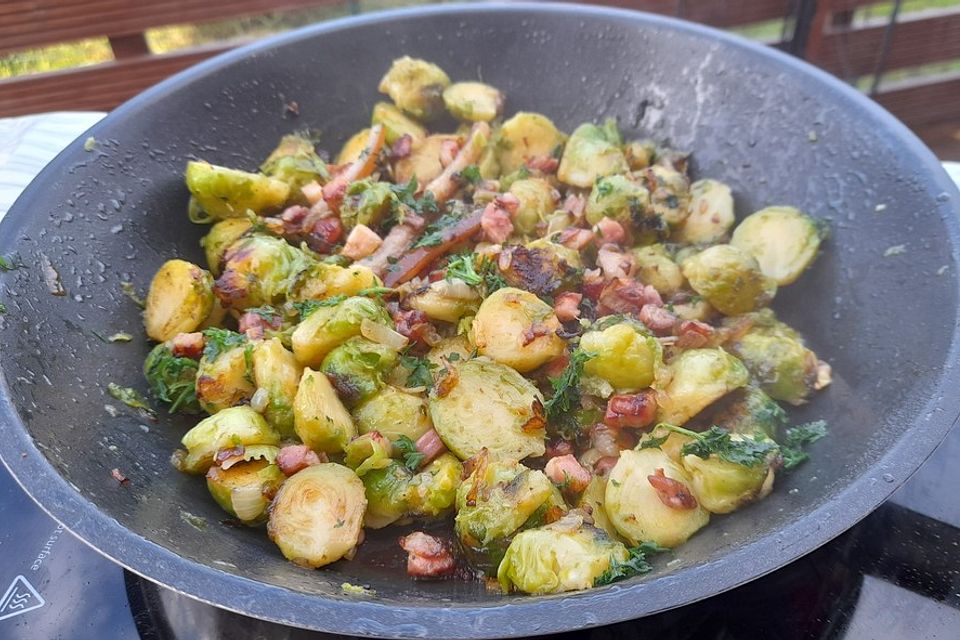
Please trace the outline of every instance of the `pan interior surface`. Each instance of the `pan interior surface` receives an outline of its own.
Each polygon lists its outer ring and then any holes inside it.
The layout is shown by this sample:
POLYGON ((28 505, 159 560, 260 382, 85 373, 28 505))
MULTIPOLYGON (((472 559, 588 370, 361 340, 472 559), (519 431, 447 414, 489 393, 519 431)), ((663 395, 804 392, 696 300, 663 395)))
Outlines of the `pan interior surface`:
POLYGON ((43 508, 97 548, 141 574, 218 606, 297 626, 348 634, 389 637, 490 637, 555 632, 641 616, 712 595, 780 567, 851 526, 889 495, 931 453, 958 416, 958 194, 928 151, 890 116, 846 87, 801 63, 711 30, 635 13, 548 5, 492 5, 397 12, 314 27, 204 63, 123 106, 91 130, 98 144, 86 152, 81 137, 43 172, 0 225, 0 254, 18 254, 28 266, 0 278, 0 296, 9 312, 0 318, 0 455, 43 508), (773 495, 760 503, 715 521, 680 549, 657 562, 654 573, 614 586, 568 596, 505 598, 478 583, 409 581, 395 529, 371 533, 354 560, 311 572, 287 563, 261 530, 229 527, 200 479, 179 474, 167 461, 192 419, 161 414, 152 424, 105 394, 109 381, 146 391, 140 368, 150 346, 142 335, 140 312, 119 287, 127 280, 143 293, 159 264, 174 256, 202 263, 199 239, 206 229, 188 223, 182 173, 188 158, 254 170, 282 135, 301 129, 320 130, 321 146, 334 153, 348 136, 367 125, 378 81, 392 59, 403 54, 434 61, 455 80, 480 79, 505 91, 508 111, 542 111, 568 132, 581 122, 617 117, 625 138, 650 137, 693 153, 693 176, 716 178, 732 186, 739 218, 767 205, 793 204, 830 223, 831 236, 811 271, 779 294, 775 308, 833 368, 833 386, 790 414, 794 422, 826 418, 832 435, 813 446, 813 461, 778 479, 773 495), (66 296, 50 296, 43 278, 46 264, 58 271, 66 296), (108 344, 97 338, 121 330, 138 336, 130 344, 108 344), (365 585, 374 597, 345 595, 344 582, 365 585), (121 487, 109 472, 116 467, 131 480, 121 487), (295 119, 284 105, 293 101, 300 107, 295 119))

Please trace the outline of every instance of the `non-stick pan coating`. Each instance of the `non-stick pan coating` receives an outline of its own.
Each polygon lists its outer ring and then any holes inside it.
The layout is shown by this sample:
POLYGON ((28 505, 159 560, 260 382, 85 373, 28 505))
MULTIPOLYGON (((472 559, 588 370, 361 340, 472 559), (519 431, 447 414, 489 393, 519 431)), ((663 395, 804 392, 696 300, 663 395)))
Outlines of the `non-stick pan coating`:
POLYGON ((892 117, 836 80, 782 54, 703 27, 635 13, 558 5, 440 6, 323 24, 227 54, 177 76, 122 106, 67 149, 33 183, 0 226, 0 254, 19 253, 27 268, 0 275, 0 299, 9 310, 0 319, 0 449, 5 463, 39 504, 90 544, 136 572, 197 598, 247 614, 304 627, 368 636, 471 638, 545 633, 638 617, 715 594, 784 565, 848 528, 879 504, 923 462, 960 414, 957 325, 958 194, 930 153, 892 117), (201 262, 198 240, 205 230, 186 221, 182 170, 190 157, 253 170, 282 134, 301 128, 320 129, 325 146, 334 151, 348 135, 367 125, 379 78, 392 59, 405 53, 437 62, 455 79, 482 79, 506 91, 509 111, 542 110, 568 131, 582 121, 615 116, 628 137, 642 134, 694 152, 693 173, 730 183, 741 216, 768 204, 791 203, 831 222, 833 234, 813 269, 779 295, 776 307, 833 366, 835 384, 793 415, 796 421, 826 417, 833 433, 814 447, 814 460, 781 478, 771 498, 713 523, 642 578, 582 593, 551 597, 504 597, 477 584, 409 582, 393 528, 370 536, 354 561, 311 572, 287 563, 261 531, 225 526, 201 479, 180 474, 167 461, 190 420, 165 416, 151 425, 105 394, 107 382, 145 389, 139 368, 149 347, 141 335, 139 311, 119 290, 128 278, 143 292, 157 266, 174 255, 201 262), (59 271, 67 296, 46 293, 42 255, 59 271), (138 335, 130 344, 108 344, 97 338, 122 330, 138 335), (376 596, 344 595, 341 583, 365 584, 376 596), (122 487, 110 474, 115 467, 131 480, 122 487), (94 151, 82 148, 88 134, 96 138, 94 151), (291 100, 299 104, 299 118, 284 107, 291 100), (112 417, 103 406, 123 409, 112 417))

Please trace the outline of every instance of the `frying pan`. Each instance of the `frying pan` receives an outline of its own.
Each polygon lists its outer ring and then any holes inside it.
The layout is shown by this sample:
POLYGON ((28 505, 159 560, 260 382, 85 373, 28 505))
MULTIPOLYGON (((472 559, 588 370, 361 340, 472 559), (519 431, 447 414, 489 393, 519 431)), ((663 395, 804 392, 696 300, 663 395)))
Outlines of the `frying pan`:
POLYGON ((565 5, 515 4, 435 7, 367 16, 318 25, 229 53, 177 75, 120 107, 61 153, 22 195, 0 227, 0 255, 19 254, 26 267, 1 275, 0 297, 9 311, 0 318, 0 433, 3 461, 35 500, 74 533, 132 571, 195 598, 245 614, 301 627, 362 636, 470 638, 543 634, 643 616, 716 594, 787 564, 850 527, 886 499, 931 453, 960 415, 957 192, 930 152, 894 118, 850 88, 796 59, 711 29, 639 13, 565 5), (833 387, 790 415, 796 421, 825 417, 833 432, 814 446, 812 461, 781 477, 769 499, 714 522, 644 577, 581 593, 544 597, 504 597, 474 583, 408 581, 395 529, 371 534, 355 559, 320 571, 307 571, 285 561, 261 531, 228 527, 201 480, 176 473, 167 460, 190 421, 165 415, 152 424, 104 394, 109 381, 146 391, 139 368, 149 347, 139 332, 140 312, 119 290, 127 279, 143 292, 156 268, 173 255, 200 262, 198 240, 205 229, 187 223, 182 172, 188 158, 253 169, 285 132, 318 128, 330 150, 367 123, 378 79, 393 58, 405 53, 437 62, 455 79, 482 79, 506 91, 509 110, 545 111, 567 132, 582 121, 615 116, 628 136, 645 135, 694 152, 693 174, 721 179, 733 187, 739 217, 768 204, 792 203, 831 223, 833 235, 812 270, 777 296, 777 312, 806 335, 813 348, 834 365, 833 387), (109 344, 97 338, 123 329, 138 335, 130 344, 109 344), (66 296, 49 294, 50 267, 58 271, 66 296), (347 595, 343 583, 366 585, 375 595, 347 595), (121 485, 110 476, 115 467, 131 480, 121 485), (292 100, 300 105, 297 118, 284 105, 292 100), (97 140, 93 151, 83 150, 88 135, 97 140))

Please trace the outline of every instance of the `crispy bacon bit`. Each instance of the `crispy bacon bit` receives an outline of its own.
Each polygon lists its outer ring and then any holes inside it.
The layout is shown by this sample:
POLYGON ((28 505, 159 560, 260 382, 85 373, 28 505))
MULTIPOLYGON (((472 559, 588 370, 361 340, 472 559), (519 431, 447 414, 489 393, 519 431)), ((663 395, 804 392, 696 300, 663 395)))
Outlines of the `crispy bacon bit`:
POLYGON ((406 253, 387 271, 384 277, 384 284, 388 287, 394 287, 415 277, 440 257, 448 253, 451 249, 475 235, 481 228, 481 212, 477 211, 465 217, 450 227, 443 230, 439 244, 431 246, 423 246, 406 253))
POLYGON ((574 446, 570 441, 561 439, 559 440, 553 440, 547 444, 545 456, 549 458, 571 455, 574 453, 574 446))
POLYGON ((500 207, 493 201, 486 206, 481 215, 480 224, 487 240, 494 243, 502 243, 513 233, 514 227, 512 223, 510 213, 506 210, 500 207))
POLYGON ((355 260, 364 258, 374 253, 383 244, 383 239, 377 234, 364 224, 357 224, 351 231, 340 254, 355 260))
POLYGON ((455 152, 455 156, 452 160, 445 164, 442 173, 424 187, 424 193, 432 193, 437 202, 444 202, 452 197, 460 187, 459 174, 470 165, 477 164, 490 136, 490 126, 484 122, 478 122, 473 124, 470 132, 464 144, 455 152))
POLYGON ((326 455, 322 452, 318 454, 305 445, 290 445, 282 447, 276 457, 276 463, 282 472, 289 477, 301 470, 313 465, 320 464, 327 461, 326 455))
POLYGON ((558 318, 562 322, 566 322, 578 319, 580 315, 580 311, 579 306, 583 298, 582 294, 574 292, 565 292, 557 295, 554 302, 554 310, 558 318))
POLYGON ((300 205, 294 205, 281 212, 280 219, 283 224, 283 235, 290 235, 299 234, 305 232, 304 223, 310 212, 310 208, 300 205))
POLYGON ((635 265, 633 257, 624 253, 617 246, 608 244, 601 247, 598 252, 597 259, 597 264, 603 272, 604 277, 608 280, 620 278, 626 278, 633 273, 635 265))
POLYGON ((681 321, 676 329, 676 334, 678 338, 676 345, 680 348, 687 349, 692 349, 705 347, 712 342, 716 334, 716 332, 713 327, 706 323, 694 320, 681 321))
POLYGON ((406 253, 416 237, 425 225, 425 220, 406 207, 402 207, 404 222, 393 227, 383 240, 379 248, 371 255, 361 260, 358 264, 368 267, 379 275, 383 275, 389 264, 389 260, 406 253))
POLYGON ((412 151, 412 137, 408 134, 404 134, 394 142, 391 148, 390 155, 391 159, 398 160, 409 156, 412 151))
POLYGON ((685 484, 675 479, 666 476, 662 468, 657 468, 654 475, 646 476, 649 482, 657 492, 659 498, 664 505, 674 510, 689 510, 697 508, 698 502, 685 484))
POLYGON ((626 278, 617 278, 607 284, 600 293, 598 300, 598 316, 617 313, 632 314, 637 315, 645 305, 650 304, 662 307, 662 300, 655 288, 649 285, 644 285, 632 279, 626 278))
POLYGON ((494 203, 500 208, 504 210, 512 216, 515 216, 519 208, 520 201, 514 194, 508 193, 500 193, 494 199, 494 203))
POLYGON ((371 127, 364 150, 356 160, 346 166, 333 177, 323 188, 323 197, 332 210, 338 210, 349 184, 357 180, 364 178, 373 172, 383 144, 385 140, 385 130, 382 125, 378 124, 371 127))
POLYGON ((444 444, 435 430, 431 429, 418 438, 415 444, 416 449, 425 456, 420 464, 422 466, 427 464, 445 452, 446 448, 444 444))
POLYGON ((603 242, 616 244, 620 245, 623 244, 627 237, 626 229, 617 221, 607 217, 603 217, 597 224, 596 227, 599 232, 603 242))
POLYGON ((600 476, 606 476, 616 465, 619 460, 619 456, 607 456, 599 459, 594 465, 594 473, 600 476))
POLYGON ((565 200, 561 207, 561 209, 570 213, 578 223, 583 218, 586 205, 586 198, 584 195, 576 194, 570 194, 565 200))
POLYGON ((582 290, 584 296, 593 302, 597 302, 605 286, 605 283, 600 269, 589 269, 584 271, 582 290))
POLYGON ((554 457, 549 460, 544 468, 544 472, 553 483, 573 493, 580 493, 585 490, 591 479, 591 473, 582 466, 572 454, 554 457))
POLYGON ((111 471, 112 478, 122 485, 126 485, 131 481, 117 468, 113 468, 111 471))
POLYGON ((312 205, 322 201, 323 194, 322 187, 316 180, 313 180, 301 187, 301 192, 309 203, 312 205))
POLYGON ((436 380, 434 390, 437 398, 442 398, 446 396, 459 384, 460 378, 459 372, 456 368, 450 367, 445 367, 436 380))
POLYGON ((193 332, 189 333, 179 333, 172 339, 171 348, 172 355, 176 357, 185 357, 197 360, 201 358, 205 344, 204 335, 200 332, 193 332))
POLYGON ((238 328, 239 332, 244 334, 251 339, 263 339, 267 330, 275 331, 280 329, 282 325, 282 318, 278 315, 273 315, 269 316, 253 311, 247 311, 241 315, 238 321, 238 328))
POLYGON ((416 531, 400 538, 399 543, 402 549, 408 553, 407 566, 408 575, 417 579, 430 579, 441 578, 449 576, 454 572, 456 563, 449 544, 440 539, 420 531, 416 531))
POLYGON ((524 331, 521 337, 521 346, 527 346, 539 338, 550 335, 552 331, 549 326, 541 322, 534 322, 524 331))
POLYGON ((614 395, 609 399, 603 421, 608 426, 618 428, 642 428, 647 426, 654 420, 657 407, 655 392, 650 389, 636 394, 622 394, 614 395))
POLYGON ((441 166, 445 168, 453 162, 461 147, 456 139, 444 139, 441 143, 439 158, 441 166))
POLYGON ((547 174, 555 173, 557 170, 560 162, 555 158, 551 156, 536 156, 527 160, 526 165, 529 169, 547 174))
POLYGON ((576 227, 567 227, 561 231, 558 237, 559 244, 571 249, 578 251, 583 249, 594 241, 595 237, 593 231, 576 227))
POLYGON ((590 428, 590 440, 593 448, 597 450, 601 457, 618 457, 621 450, 632 448, 637 443, 637 438, 632 431, 619 429, 608 426, 602 423, 599 423, 590 428))
POLYGON ((654 304, 646 304, 640 310, 638 317, 647 327, 650 331, 659 336, 670 335, 679 320, 676 315, 661 306, 654 304))
POLYGON ((415 342, 430 345, 434 344, 440 339, 435 327, 430 322, 430 318, 423 311, 401 309, 397 303, 393 302, 386 305, 396 325, 397 332, 415 342))
POLYGON ((339 241, 343 234, 343 226, 339 217, 331 216, 318 220, 305 238, 307 245, 313 250, 319 253, 329 253, 339 241))

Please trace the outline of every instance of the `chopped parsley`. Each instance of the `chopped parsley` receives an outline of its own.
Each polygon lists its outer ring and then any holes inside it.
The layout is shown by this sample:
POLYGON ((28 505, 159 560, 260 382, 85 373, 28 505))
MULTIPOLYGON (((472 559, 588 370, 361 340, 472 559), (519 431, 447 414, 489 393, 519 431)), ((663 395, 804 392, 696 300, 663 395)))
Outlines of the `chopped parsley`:
POLYGON ((641 449, 655 448, 659 449, 666 441, 669 437, 669 432, 667 435, 660 437, 650 437, 645 439, 641 441, 638 448, 641 449))
POLYGON ((5 257, 0 254, 0 272, 6 272, 25 267, 22 263, 15 262, 13 257, 5 257))
POLYGON ((145 376, 155 397, 160 400, 170 404, 168 413, 174 413, 180 410, 192 413, 200 412, 200 408, 197 402, 195 382, 199 363, 191 358, 174 356, 168 348, 155 348, 148 357, 145 363, 145 376))
MULTIPOLYGON (((391 190, 396 197, 399 203, 408 207, 419 215, 434 214, 438 212, 438 206, 431 192, 426 192, 422 197, 418 198, 416 196, 418 185, 416 178, 412 178, 406 185, 390 185, 391 190)), ((402 224, 402 213, 398 217, 402 224)))
POLYGON ((653 542, 643 542, 637 546, 628 549, 628 559, 621 561, 612 558, 609 569, 594 580, 594 586, 606 585, 627 578, 647 573, 652 570, 652 565, 648 562, 647 556, 669 550, 653 542))
POLYGON ((305 319, 320 308, 333 307, 346 300, 347 296, 341 294, 321 300, 309 300, 294 302, 293 305, 299 314, 301 321, 305 319))
POLYGON ((209 328, 203 331, 204 339, 204 346, 203 357, 210 361, 216 360, 221 354, 243 345, 246 344, 246 337, 242 334, 225 329, 219 328, 209 328))
POLYGON ((115 383, 111 382, 107 384, 107 390, 110 395, 130 407, 138 410, 151 419, 155 418, 155 413, 146 400, 141 394, 134 389, 130 388, 121 387, 115 383))
POLYGON ((409 437, 404 435, 394 441, 394 445, 399 452, 402 460, 405 467, 412 472, 416 472, 425 458, 425 454, 417 450, 415 444, 409 437))
POLYGON ((405 354, 400 357, 400 365, 410 371, 407 380, 407 387, 428 387, 432 386, 434 382, 432 370, 437 368, 436 364, 431 362, 425 358, 405 354))
POLYGON ((132 301, 141 308, 145 308, 145 302, 143 298, 139 296, 133 283, 128 281, 122 281, 120 284, 121 291, 132 301))
POLYGON ((715 454, 719 458, 725 461, 747 467, 753 467, 763 464, 771 454, 777 452, 779 448, 775 442, 760 434, 753 437, 745 437, 741 439, 732 439, 730 431, 714 425, 709 429, 700 433, 666 424, 669 429, 688 436, 694 439, 682 447, 681 451, 682 455, 694 455, 701 458, 706 459, 715 454))
POLYGON ((790 470, 809 459, 809 454, 803 451, 803 447, 818 440, 827 435, 829 429, 825 420, 820 420, 803 424, 787 429, 785 443, 781 448, 781 453, 784 469, 790 470))
POLYGON ((478 184, 482 179, 479 168, 475 165, 469 165, 459 172, 460 177, 470 184, 478 184))
POLYGON ((448 230, 462 219, 461 212, 455 210, 451 212, 446 213, 426 227, 425 232, 412 246, 411 248, 430 247, 439 245, 443 243, 445 234, 448 230))
POLYGON ((501 274, 495 262, 487 256, 481 256, 471 253, 454 255, 449 261, 446 268, 446 280, 457 278, 472 286, 482 285, 486 296, 497 290, 509 286, 501 274))
POLYGON ((595 188, 599 198, 608 197, 613 191, 613 184, 610 182, 602 178, 601 178, 596 181, 595 188))
POLYGON ((543 405, 548 420, 556 426, 561 436, 568 440, 572 440, 579 430, 579 422, 573 412, 580 405, 580 381, 585 363, 594 355, 576 348, 571 354, 569 363, 560 376, 549 380, 554 392, 552 397, 543 405))

